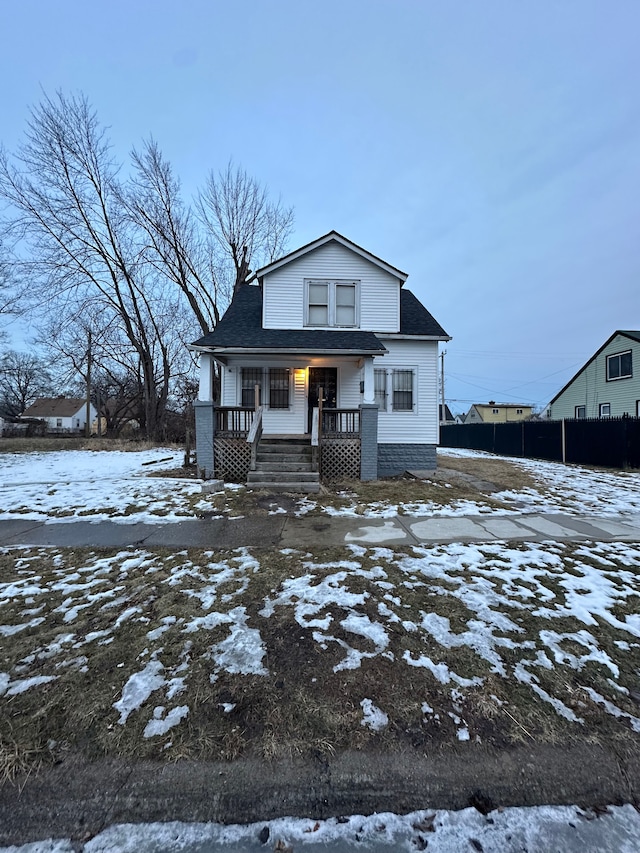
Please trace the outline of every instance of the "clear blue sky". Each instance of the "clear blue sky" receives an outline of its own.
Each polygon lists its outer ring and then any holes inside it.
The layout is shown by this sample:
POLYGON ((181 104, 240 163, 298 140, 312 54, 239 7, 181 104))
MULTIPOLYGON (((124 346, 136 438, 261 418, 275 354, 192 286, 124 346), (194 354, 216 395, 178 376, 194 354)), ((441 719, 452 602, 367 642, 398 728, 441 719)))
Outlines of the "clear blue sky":
POLYGON ((409 274, 408 284, 454 338, 446 347, 447 397, 454 412, 488 399, 545 404, 616 328, 640 328, 638 297, 640 265, 640 2, 636 0, 345 0, 228 0, 3 0, 0 64, 0 139, 10 150, 19 141, 31 106, 46 92, 82 90, 93 103, 123 158, 133 144, 152 133, 174 165, 189 195, 211 169, 223 168, 231 157, 297 210, 291 249, 334 228, 409 274))

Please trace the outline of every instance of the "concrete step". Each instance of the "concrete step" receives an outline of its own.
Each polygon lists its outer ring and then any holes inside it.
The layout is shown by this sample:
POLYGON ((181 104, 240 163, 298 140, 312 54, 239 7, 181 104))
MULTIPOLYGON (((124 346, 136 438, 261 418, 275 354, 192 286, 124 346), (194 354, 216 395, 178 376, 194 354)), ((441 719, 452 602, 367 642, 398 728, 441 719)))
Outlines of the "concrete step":
POLYGON ((249 471, 247 480, 249 483, 270 482, 319 482, 319 476, 318 472, 263 471, 249 471))
POLYGON ((268 459, 264 460, 256 459, 256 471, 289 471, 293 472, 302 471, 306 471, 310 472, 313 470, 311 461, 282 461, 274 459, 268 459))
POLYGON ((307 444, 289 443, 271 444, 260 441, 258 444, 258 452, 263 452, 267 454, 294 453, 302 453, 311 454, 311 444, 307 444))
POLYGON ((285 453, 275 454, 264 454, 259 449, 256 455, 256 461, 267 464, 271 463, 275 464, 290 463, 294 464, 298 463, 311 464, 312 459, 311 454, 285 453))
POLYGON ((253 490, 259 490, 272 493, 279 492, 295 493, 314 494, 320 491, 320 482, 280 482, 258 483, 247 482, 247 488, 253 490))

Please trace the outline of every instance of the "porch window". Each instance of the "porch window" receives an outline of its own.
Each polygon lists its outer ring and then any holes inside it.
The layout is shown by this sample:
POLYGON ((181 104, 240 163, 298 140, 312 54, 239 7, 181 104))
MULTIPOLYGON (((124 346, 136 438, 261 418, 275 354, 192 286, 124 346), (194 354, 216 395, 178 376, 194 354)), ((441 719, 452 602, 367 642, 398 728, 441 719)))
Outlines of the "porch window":
POLYGON ((270 369, 269 374, 269 409, 289 409, 290 370, 286 368, 283 369, 270 369))
POLYGON ((346 280, 314 280, 305 280, 306 297, 305 324, 309 326, 328 327, 358 327, 358 292, 359 282, 346 280))
POLYGON ((386 385, 387 377, 386 370, 382 369, 374 369, 374 391, 375 401, 378 405, 380 411, 386 411, 386 398, 387 400, 386 385))
POLYGON ((241 406, 248 408, 253 408, 255 404, 255 395, 254 391, 255 385, 259 385, 259 405, 262 405, 262 395, 263 373, 262 368, 242 368, 242 381, 241 406))
POLYGON ((413 370, 393 370, 392 375, 393 401, 393 411, 413 411, 413 382, 414 374, 413 370))

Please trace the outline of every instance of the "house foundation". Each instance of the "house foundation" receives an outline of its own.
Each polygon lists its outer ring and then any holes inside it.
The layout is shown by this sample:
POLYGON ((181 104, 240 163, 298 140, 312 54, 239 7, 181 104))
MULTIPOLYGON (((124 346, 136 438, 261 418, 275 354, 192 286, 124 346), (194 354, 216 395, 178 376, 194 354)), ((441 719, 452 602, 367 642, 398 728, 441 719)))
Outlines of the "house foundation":
POLYGON ((377 449, 378 477, 397 476, 408 470, 435 470, 437 466, 436 449, 436 444, 408 444, 391 443, 387 444, 378 444, 377 449))

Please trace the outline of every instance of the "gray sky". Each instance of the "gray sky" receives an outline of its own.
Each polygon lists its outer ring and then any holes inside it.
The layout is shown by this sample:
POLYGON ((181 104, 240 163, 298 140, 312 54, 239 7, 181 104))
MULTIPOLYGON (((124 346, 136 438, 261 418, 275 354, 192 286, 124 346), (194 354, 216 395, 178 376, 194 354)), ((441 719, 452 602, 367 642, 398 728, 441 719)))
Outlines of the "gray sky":
POLYGON ((21 138, 30 106, 57 89, 85 92, 110 130, 119 156, 152 133, 191 194, 211 168, 223 168, 230 157, 297 209, 291 249, 334 229, 409 273, 408 284, 455 340, 446 345, 446 397, 455 412, 489 399, 544 405, 616 328, 639 328, 640 216, 640 2, 636 0, 356 0, 229 0, 3 0, 0 63, 0 140, 11 150, 21 138))

